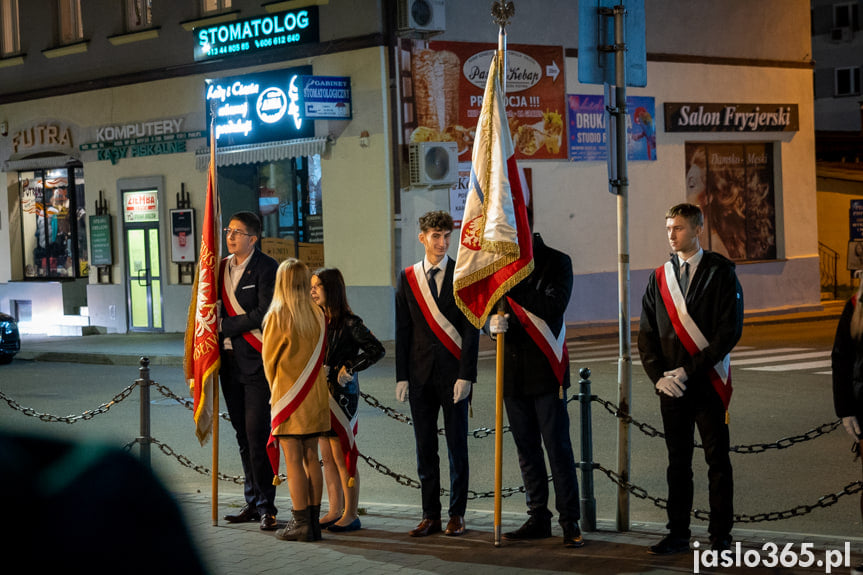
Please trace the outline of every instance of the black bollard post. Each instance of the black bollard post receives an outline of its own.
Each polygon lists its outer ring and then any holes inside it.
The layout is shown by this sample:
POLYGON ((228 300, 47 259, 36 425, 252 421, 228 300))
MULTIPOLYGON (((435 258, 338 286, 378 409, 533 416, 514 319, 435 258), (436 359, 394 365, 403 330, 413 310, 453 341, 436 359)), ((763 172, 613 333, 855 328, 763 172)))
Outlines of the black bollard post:
POLYGON ((140 460, 148 469, 151 467, 150 446, 151 442, 150 429, 150 387, 152 383, 150 379, 149 368, 149 358, 143 357, 140 359, 139 378, 136 382, 140 389, 140 434, 137 440, 140 447, 140 460))
POLYGON ((593 460, 591 406, 592 401, 590 376, 591 372, 589 368, 583 368, 579 371, 580 379, 580 387, 579 400, 581 411, 581 460, 579 467, 582 473, 581 492, 581 515, 580 526, 583 531, 596 531, 596 503, 594 492, 593 472, 595 465, 593 460))

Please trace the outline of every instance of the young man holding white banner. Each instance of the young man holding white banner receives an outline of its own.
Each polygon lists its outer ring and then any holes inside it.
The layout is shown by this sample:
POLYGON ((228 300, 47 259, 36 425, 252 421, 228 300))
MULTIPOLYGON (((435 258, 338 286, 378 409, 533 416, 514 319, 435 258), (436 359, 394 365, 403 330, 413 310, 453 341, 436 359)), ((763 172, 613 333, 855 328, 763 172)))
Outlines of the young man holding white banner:
POLYGON ((418 526, 408 533, 413 537, 427 536, 442 531, 440 494, 441 488, 438 449, 438 413, 443 412, 450 467, 450 493, 449 519, 444 533, 451 536, 462 535, 465 530, 464 516, 467 502, 469 473, 467 437, 468 401, 477 372, 478 332, 457 307, 453 293, 453 278, 455 263, 447 256, 453 225, 452 217, 445 211, 432 211, 419 218, 420 231, 418 238, 425 248, 424 259, 400 272, 396 294, 396 343, 397 399, 403 402, 409 400, 416 444, 418 473, 421 484, 423 516, 418 526))
POLYGON ((712 549, 719 551, 730 549, 733 520, 733 484, 727 412, 732 390, 730 374, 729 354, 741 337, 743 318, 743 296, 733 262, 718 254, 701 249, 699 238, 703 230, 703 214, 698 206, 685 203, 671 207, 666 214, 666 231, 673 253, 671 259, 652 273, 643 299, 638 338, 638 347, 643 367, 653 383, 659 396, 668 456, 668 536, 648 548, 648 553, 660 555, 690 551, 690 516, 693 500, 692 457, 695 425, 699 430, 708 467, 710 518, 708 529, 712 549))
MULTIPOLYGON (((524 485, 529 518, 520 528, 502 535, 507 540, 530 540, 550 537, 552 514, 548 507, 549 494, 548 475, 545 459, 547 454, 554 488, 556 509, 565 547, 575 548, 583 546, 584 542, 579 526, 580 513, 579 488, 570 435, 570 423, 564 391, 570 387, 570 368, 566 340, 565 312, 571 296, 573 277, 571 257, 545 245, 539 233, 533 233, 533 271, 504 296, 505 314, 491 314, 489 329, 492 334, 506 333, 504 345, 504 402, 517 453, 524 485)), ((528 209, 528 217, 532 227, 532 215, 528 209)))

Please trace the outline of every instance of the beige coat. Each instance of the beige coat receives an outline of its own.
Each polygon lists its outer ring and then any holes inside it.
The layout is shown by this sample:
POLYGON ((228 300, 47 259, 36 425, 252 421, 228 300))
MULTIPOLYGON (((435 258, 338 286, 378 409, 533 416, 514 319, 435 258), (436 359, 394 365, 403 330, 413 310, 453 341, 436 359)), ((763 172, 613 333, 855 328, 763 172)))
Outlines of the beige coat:
POLYGON ((313 337, 300 337, 293 332, 285 333, 278 330, 276 321, 268 321, 263 330, 263 346, 262 353, 265 372, 271 391, 271 419, 275 419, 287 406, 296 406, 287 419, 282 422, 272 431, 272 435, 300 435, 324 432, 331 428, 328 401, 329 394, 323 367, 319 369, 316 378, 308 383, 309 392, 303 397, 296 386, 299 378, 307 378, 315 360, 316 346, 321 343, 319 354, 323 358, 325 342, 321 342, 325 326, 322 313, 319 326, 320 331, 313 337))

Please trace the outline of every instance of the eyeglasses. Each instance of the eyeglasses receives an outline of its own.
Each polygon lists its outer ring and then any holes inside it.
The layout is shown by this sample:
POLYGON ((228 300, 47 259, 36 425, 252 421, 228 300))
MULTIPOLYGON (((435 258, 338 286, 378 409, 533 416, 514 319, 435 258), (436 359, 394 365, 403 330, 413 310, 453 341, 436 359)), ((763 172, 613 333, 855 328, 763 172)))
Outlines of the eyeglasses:
POLYGON ((234 235, 249 236, 255 235, 243 231, 238 229, 224 228, 223 231, 226 236, 230 237, 234 235))

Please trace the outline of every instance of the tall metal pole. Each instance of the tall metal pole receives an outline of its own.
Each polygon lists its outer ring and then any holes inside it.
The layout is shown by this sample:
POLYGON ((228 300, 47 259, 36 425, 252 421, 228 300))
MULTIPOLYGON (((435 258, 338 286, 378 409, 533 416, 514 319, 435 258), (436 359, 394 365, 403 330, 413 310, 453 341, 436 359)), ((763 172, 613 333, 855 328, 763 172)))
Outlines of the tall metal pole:
MULTIPOLYGON (((624 26, 625 6, 617 5, 614 9, 615 76, 615 106, 617 110, 616 134, 618 191, 617 198, 618 240, 619 333, 620 353, 618 369, 619 389, 618 405, 624 413, 629 413, 631 401, 632 362, 631 356, 630 295, 630 262, 628 228, 628 188, 626 130, 626 82, 624 26)), ((618 473, 624 481, 629 481, 630 459, 630 447, 629 424, 619 418, 618 425, 618 473)), ((629 513, 629 491, 619 486, 616 525, 618 531, 628 531, 630 526, 629 513)))

